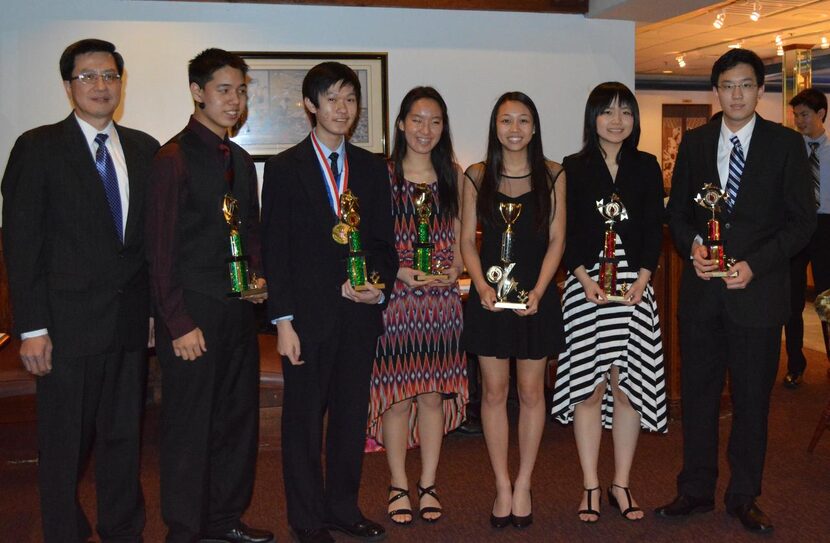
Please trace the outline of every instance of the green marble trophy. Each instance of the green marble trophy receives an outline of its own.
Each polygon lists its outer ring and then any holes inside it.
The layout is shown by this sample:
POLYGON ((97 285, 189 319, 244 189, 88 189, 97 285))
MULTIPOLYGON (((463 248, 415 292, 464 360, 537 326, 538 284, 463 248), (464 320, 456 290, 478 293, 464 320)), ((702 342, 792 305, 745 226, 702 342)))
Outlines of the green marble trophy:
POLYGON ((367 290, 367 282, 376 288, 381 289, 386 285, 379 282, 380 278, 376 272, 367 275, 366 260, 366 252, 362 250, 362 246, 360 232, 358 227, 360 223, 359 208, 359 199, 350 190, 346 190, 340 197, 340 221, 334 228, 332 234, 334 240, 342 244, 348 244, 349 250, 347 258, 347 276, 352 287, 357 291, 367 290))
POLYGON ((442 267, 434 262, 434 243, 430 243, 430 221, 432 214, 433 194, 429 185, 421 183, 414 186, 413 201, 418 217, 417 241, 413 243, 414 253, 413 268, 423 273, 414 275, 417 281, 430 281, 436 279, 449 279, 449 274, 441 273, 442 267))
POLYGON ((223 215, 230 229, 229 235, 230 255, 227 259, 231 290, 227 293, 227 297, 235 297, 243 299, 262 296, 267 297, 267 288, 256 286, 256 276, 249 273, 248 266, 249 256, 244 253, 239 227, 240 222, 238 201, 231 194, 226 194, 223 199, 223 215))

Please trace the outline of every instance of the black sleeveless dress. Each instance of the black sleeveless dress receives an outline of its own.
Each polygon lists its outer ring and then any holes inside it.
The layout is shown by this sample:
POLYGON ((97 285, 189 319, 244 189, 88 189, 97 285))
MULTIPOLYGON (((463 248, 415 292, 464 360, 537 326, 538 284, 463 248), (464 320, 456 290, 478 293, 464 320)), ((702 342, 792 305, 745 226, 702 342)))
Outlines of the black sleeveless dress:
MULTIPOLYGON (((522 317, 507 309, 499 312, 491 312, 482 308, 479 294, 473 284, 465 307, 462 346, 466 351, 477 355, 504 358, 537 359, 556 356, 564 346, 564 334, 560 298, 557 286, 553 279, 539 302, 538 312, 533 315, 522 317)), ((515 197, 511 197, 497 192, 497 202, 517 202, 522 204, 521 214, 514 224, 515 240, 513 259, 516 263, 511 274, 518 282, 518 289, 529 291, 535 286, 548 244, 548 229, 538 230, 535 225, 536 211, 532 192, 515 197)), ((506 227, 499 216, 499 222, 495 225, 482 224, 480 258, 483 274, 492 266, 501 266, 500 258, 501 238, 506 227)), ((511 293, 510 301, 514 301, 515 294, 511 293)))

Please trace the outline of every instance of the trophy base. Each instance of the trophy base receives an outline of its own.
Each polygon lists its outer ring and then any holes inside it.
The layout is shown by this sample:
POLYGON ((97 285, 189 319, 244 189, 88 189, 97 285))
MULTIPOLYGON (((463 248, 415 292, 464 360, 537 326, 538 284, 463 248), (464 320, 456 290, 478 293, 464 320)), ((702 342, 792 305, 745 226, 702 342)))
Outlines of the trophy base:
POLYGON ((232 298, 238 298, 243 300, 255 297, 259 297, 265 295, 263 299, 267 299, 267 287, 261 287, 259 288, 247 289, 240 292, 231 292, 227 293, 227 297, 232 298))
POLYGON ((626 296, 622 295, 607 295, 605 296, 606 300, 613 302, 623 302, 627 300, 626 296))
POLYGON ((368 290, 368 286, 370 285, 378 289, 384 289, 386 284, 382 283, 370 283, 368 284, 358 285, 353 287, 355 291, 361 292, 362 291, 368 290))
POLYGON ((727 271, 714 271, 710 272, 706 272, 707 277, 737 277, 738 273, 737 272, 727 271))
POLYGON ((440 279, 443 280, 450 278, 448 274, 419 274, 414 276, 417 281, 428 281, 440 279))
POLYGON ((509 309, 516 310, 522 310, 527 309, 527 303, 509 302, 497 302, 493 305, 497 308, 509 309))

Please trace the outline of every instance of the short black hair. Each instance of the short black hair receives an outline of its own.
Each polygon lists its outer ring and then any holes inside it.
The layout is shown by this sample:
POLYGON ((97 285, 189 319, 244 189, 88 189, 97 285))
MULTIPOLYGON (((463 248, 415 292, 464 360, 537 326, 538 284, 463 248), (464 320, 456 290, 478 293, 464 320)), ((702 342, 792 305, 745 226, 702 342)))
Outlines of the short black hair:
POLYGON ((722 73, 731 69, 740 64, 748 64, 753 70, 755 74, 756 83, 759 87, 764 85, 765 77, 765 67, 763 62, 759 56, 751 50, 740 48, 735 48, 722 55, 713 65, 710 80, 712 87, 717 87, 719 78, 722 73))
MULTIPOLYGON (((357 103, 360 104, 361 96, 361 86, 357 74, 348 66, 338 62, 329 61, 318 64, 310 69, 304 78, 302 85, 302 96, 309 99, 315 107, 319 108, 319 96, 326 92, 329 88, 338 83, 342 86, 351 86, 354 90, 357 103)), ((313 125, 316 125, 316 116, 308 111, 313 125)), ((358 105, 358 114, 360 109, 358 105)))
POLYGON ((249 68, 245 61, 239 55, 217 48, 208 48, 197 55, 188 63, 188 71, 189 83, 196 83, 198 87, 203 89, 208 82, 212 80, 214 73, 218 70, 227 66, 234 68, 242 72, 243 76, 247 75, 249 68))
POLYGON ((817 113, 822 109, 824 109, 824 113, 822 117, 822 123, 826 120, 828 104, 825 94, 813 88, 808 88, 801 91, 789 101, 789 105, 794 107, 800 105, 804 105, 808 107, 816 113, 817 113))
POLYGON ((123 75, 124 60, 120 53, 116 52, 116 46, 110 42, 98 39, 83 39, 68 46, 63 52, 59 61, 59 67, 61 75, 63 81, 71 81, 73 71, 75 67, 75 61, 77 56, 86 54, 99 52, 108 53, 112 55, 115 61, 117 71, 119 75, 123 75))

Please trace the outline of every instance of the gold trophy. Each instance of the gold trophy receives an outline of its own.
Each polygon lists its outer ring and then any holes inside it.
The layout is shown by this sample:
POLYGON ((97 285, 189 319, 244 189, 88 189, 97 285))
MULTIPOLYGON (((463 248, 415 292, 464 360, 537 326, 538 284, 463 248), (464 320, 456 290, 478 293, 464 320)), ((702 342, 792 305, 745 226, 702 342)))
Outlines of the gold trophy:
POLYGON ((347 260, 347 273, 351 286, 357 291, 367 290, 367 281, 376 288, 381 289, 386 286, 380 282, 380 275, 376 272, 367 275, 365 253, 362 249, 362 243, 358 227, 360 223, 359 208, 359 199, 350 190, 346 190, 340 197, 340 222, 332 229, 332 237, 337 243, 350 245, 347 260))
POLYGON ((607 301, 620 302, 625 301, 630 285, 626 283, 617 286, 618 259, 615 254, 616 248, 616 234, 614 230, 615 223, 628 218, 627 211, 617 194, 612 194, 610 200, 606 205, 602 199, 596 202, 597 210, 605 220, 605 224, 609 226, 604 235, 603 254, 600 260, 600 267, 598 281, 599 286, 603 289, 607 301))
POLYGON ((448 279, 449 275, 441 272, 443 268, 434 261, 434 243, 430 243, 430 221, 432 213, 433 196, 431 188, 427 184, 419 183, 414 186, 413 201, 418 217, 417 241, 413 243, 414 254, 413 263, 413 268, 424 273, 414 275, 417 281, 428 281, 436 279, 448 279))
POLYGON ((222 207, 224 218, 230 229, 229 238, 231 256, 226 259, 231 283, 231 291, 227 293, 227 297, 236 297, 244 299, 263 295, 267 298, 267 289, 263 287, 257 287, 256 282, 257 278, 255 274, 249 274, 248 267, 249 256, 244 253, 239 228, 240 221, 238 201, 231 194, 226 194, 223 198, 223 203, 222 207))
POLYGON ((503 266, 492 266, 487 270, 486 275, 488 282, 496 285, 497 302, 493 305, 498 308, 513 309, 527 309, 528 292, 519 289, 517 281, 510 276, 516 264, 513 260, 513 250, 514 238, 513 225, 520 216, 522 204, 518 203, 500 203, 499 207, 501 215, 507 226, 502 235, 500 259, 503 266), (508 296, 515 291, 518 302, 511 302, 507 300, 508 296))
POLYGON ((710 183, 706 183, 700 192, 695 196, 694 201, 701 206, 711 211, 713 217, 707 222, 708 231, 706 245, 709 251, 709 259, 717 262, 718 269, 707 273, 711 277, 718 277, 733 276, 735 272, 731 272, 730 267, 735 264, 735 259, 725 257, 722 240, 720 234, 720 223, 716 216, 720 211, 721 202, 726 202, 728 195, 718 187, 710 183))

